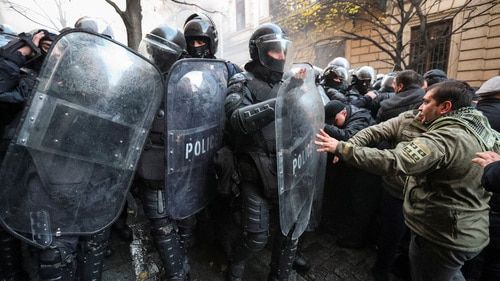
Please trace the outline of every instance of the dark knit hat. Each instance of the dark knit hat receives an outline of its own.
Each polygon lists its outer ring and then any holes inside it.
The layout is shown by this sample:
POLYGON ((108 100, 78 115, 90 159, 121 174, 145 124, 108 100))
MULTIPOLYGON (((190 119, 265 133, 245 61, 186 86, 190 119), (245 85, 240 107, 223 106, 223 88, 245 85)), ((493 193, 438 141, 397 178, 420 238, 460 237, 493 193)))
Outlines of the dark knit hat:
POLYGON ((343 103, 337 100, 331 100, 333 101, 329 101, 325 106, 325 119, 329 119, 334 117, 340 112, 347 107, 346 106, 344 103, 343 103))
POLYGON ((443 70, 437 69, 432 69, 428 71, 423 75, 423 78, 427 81, 427 85, 430 86, 434 84, 448 80, 448 78, 446 74, 443 70))

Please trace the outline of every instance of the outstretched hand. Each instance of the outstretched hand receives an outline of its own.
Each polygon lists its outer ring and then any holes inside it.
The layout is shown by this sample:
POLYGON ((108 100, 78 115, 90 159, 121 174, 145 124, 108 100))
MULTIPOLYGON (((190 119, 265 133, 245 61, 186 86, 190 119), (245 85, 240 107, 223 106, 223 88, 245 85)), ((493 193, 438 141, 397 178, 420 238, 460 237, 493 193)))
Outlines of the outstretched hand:
POLYGON ((480 152, 476 153, 476 157, 472 159, 472 163, 473 162, 479 165, 484 168, 484 167, 493 162, 500 161, 500 154, 491 151, 488 151, 484 152, 480 152))
POLYGON ((330 137, 322 128, 319 133, 316 136, 315 144, 318 146, 317 151, 320 152, 327 152, 334 153, 336 150, 339 141, 334 138, 330 137))
POLYGON ((300 68, 294 71, 294 78, 296 79, 303 80, 305 78, 306 74, 306 69, 302 67, 303 68, 300 68))

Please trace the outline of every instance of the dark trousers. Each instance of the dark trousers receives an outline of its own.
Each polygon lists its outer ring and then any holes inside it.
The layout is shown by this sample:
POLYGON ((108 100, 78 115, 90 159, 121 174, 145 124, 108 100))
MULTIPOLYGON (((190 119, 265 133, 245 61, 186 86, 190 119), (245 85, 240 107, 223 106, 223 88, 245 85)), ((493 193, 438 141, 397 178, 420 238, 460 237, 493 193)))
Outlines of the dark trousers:
POLYGON ((490 243, 479 255, 465 264, 462 271, 467 281, 500 281, 500 212, 490 211, 490 224, 489 228, 490 234, 490 243))
POLYGON ((479 252, 465 252, 446 248, 432 242, 412 232, 410 246, 409 258, 410 258, 412 281, 466 281, 460 270, 465 261, 469 260, 476 256, 479 252))
POLYGON ((378 246, 377 259, 374 268, 375 271, 386 273, 390 272, 395 260, 400 245, 404 237, 409 231, 409 230, 404 221, 403 210, 403 200, 393 196, 384 189, 382 193, 380 214, 381 224, 378 239, 378 246))

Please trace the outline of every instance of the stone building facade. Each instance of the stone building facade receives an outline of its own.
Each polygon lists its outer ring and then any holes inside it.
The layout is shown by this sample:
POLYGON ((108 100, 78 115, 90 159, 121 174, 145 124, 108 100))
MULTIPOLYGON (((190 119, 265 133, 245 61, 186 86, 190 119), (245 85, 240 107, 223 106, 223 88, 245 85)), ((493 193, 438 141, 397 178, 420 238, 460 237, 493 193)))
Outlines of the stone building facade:
MULTIPOLYGON (((452 30, 459 29, 437 47, 442 49, 429 50, 429 57, 426 64, 418 67, 417 71, 422 72, 430 68, 441 68, 446 70, 449 77, 467 81, 476 87, 486 80, 496 75, 500 75, 500 0, 494 0, 499 3, 483 15, 462 26, 471 8, 465 9, 452 19, 442 17, 445 12, 456 10, 463 6, 466 0, 441 0, 438 5, 433 6, 428 16, 429 27, 441 28, 445 25, 452 30)), ((311 27, 290 34, 294 45, 295 62, 308 62, 324 68, 330 60, 337 56, 344 56, 349 59, 353 67, 368 65, 373 66, 379 73, 387 73, 393 69, 393 65, 388 61, 389 57, 369 41, 350 39, 338 29, 323 29, 311 27)), ((247 0, 229 0, 228 10, 236 11, 236 2, 244 2, 246 22, 244 29, 235 29, 237 12, 228 13, 235 19, 229 20, 226 29, 233 25, 232 31, 226 31, 223 39, 225 48, 224 57, 240 64, 244 63, 248 58, 248 39, 256 26, 261 23, 273 20, 269 7, 269 0, 251 1, 247 0)), ((342 24, 342 28, 360 34, 369 36, 379 41, 378 35, 365 24, 353 20, 342 24)), ((404 43, 408 42, 417 30, 418 22, 416 17, 410 21, 404 31, 403 38, 404 43)), ((408 63, 412 50, 409 46, 403 51, 409 55, 406 59, 408 63)), ((489 0, 479 0, 471 2, 476 6, 489 0)))

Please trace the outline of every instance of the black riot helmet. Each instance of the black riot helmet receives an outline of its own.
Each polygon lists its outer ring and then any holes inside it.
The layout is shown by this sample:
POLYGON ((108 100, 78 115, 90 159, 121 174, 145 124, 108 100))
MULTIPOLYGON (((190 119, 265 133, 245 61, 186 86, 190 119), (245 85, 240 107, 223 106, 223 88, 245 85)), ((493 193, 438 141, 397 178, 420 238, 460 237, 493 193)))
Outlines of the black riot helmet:
POLYGON ((206 15, 202 14, 193 14, 187 18, 184 25, 184 33, 185 39, 187 43, 187 51, 192 57, 203 58, 213 58, 217 52, 218 42, 218 33, 216 29, 215 25, 211 18, 206 15), (203 41, 206 45, 198 47, 191 46, 194 40, 203 41))
POLYGON ((162 24, 147 34, 140 44, 139 49, 139 53, 146 57, 158 67, 163 74, 167 73, 172 65, 185 54, 186 42, 182 32, 165 24, 162 24))
POLYGON ((381 81, 381 86, 379 92, 395 92, 393 84, 395 80, 397 73, 393 72, 386 74, 382 80, 381 81))
POLYGON ((110 25, 102 19, 84 16, 79 19, 75 22, 75 28, 76 28, 92 32, 106 36, 112 39, 114 39, 114 34, 112 29, 110 25))
POLYGON ((346 58, 342 57, 337 57, 328 63, 328 66, 337 66, 345 68, 347 70, 351 69, 350 68, 350 64, 348 60, 346 58))
POLYGON ((253 61, 258 61, 262 65, 268 69, 275 72, 284 72, 285 64, 287 57, 287 53, 290 46, 291 42, 283 31, 278 25, 271 23, 266 23, 259 26, 250 37, 249 44, 249 48, 250 56, 253 61))
POLYGON ((376 75, 374 70, 373 67, 369 66, 364 66, 360 68, 354 73, 354 74, 358 80, 361 80, 366 81, 367 84, 369 80, 369 84, 373 83, 374 80, 376 75))
POLYGON ((322 77, 322 84, 327 87, 333 88, 337 88, 341 85, 345 84, 347 82, 348 76, 348 71, 343 67, 338 66, 334 65, 329 65, 324 71, 322 77))

